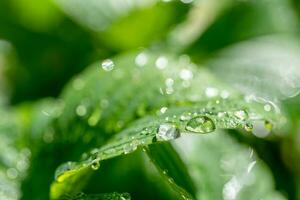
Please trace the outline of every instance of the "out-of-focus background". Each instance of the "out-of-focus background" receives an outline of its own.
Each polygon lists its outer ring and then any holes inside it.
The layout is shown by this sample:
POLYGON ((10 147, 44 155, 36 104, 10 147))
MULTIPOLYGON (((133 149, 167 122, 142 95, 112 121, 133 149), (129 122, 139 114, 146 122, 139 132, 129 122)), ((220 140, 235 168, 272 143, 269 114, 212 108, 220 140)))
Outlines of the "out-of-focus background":
MULTIPOLYGON (((21 119, 23 126, 16 128, 6 111, 0 112, 0 130, 10 130, 7 136, 0 137, 0 169, 5 169, 2 175, 10 178, 0 178, 0 197, 15 192, 12 188, 16 188, 19 193, 11 198, 36 199, 43 199, 48 196, 50 185, 53 178, 53 169, 50 170, 45 181, 42 179, 47 169, 37 165, 30 166, 29 156, 34 153, 23 147, 18 155, 14 148, 27 142, 26 139, 14 141, 13 134, 29 124, 31 105, 40 100, 59 97, 64 87, 74 76, 79 74, 90 64, 127 52, 149 48, 153 51, 166 51, 175 55, 184 54, 201 67, 214 71, 217 78, 227 83, 238 80, 239 73, 250 74, 239 82, 238 89, 246 93, 258 93, 270 100, 278 100, 287 116, 288 133, 270 139, 246 137, 236 131, 229 131, 237 144, 252 147, 267 168, 268 177, 272 177, 271 185, 287 199, 300 199, 300 98, 298 94, 300 86, 300 9, 300 0, 86 0, 0 0, 0 110, 23 110, 16 118, 21 119), (7 168, 19 155, 24 159, 16 168, 7 168), (230 51, 225 51, 224 57, 215 60, 217 54, 234 45, 241 45, 230 51), (22 172, 29 169, 28 176, 22 178, 22 172), (18 175, 22 181, 17 183, 14 182, 18 175), (236 67, 242 62, 245 67, 236 67), (224 68, 230 64, 233 68, 224 68), (259 74, 270 74, 266 77, 259 74), (38 174, 39 178, 31 178, 38 174), (267 65, 263 69, 260 65, 267 65)), ((131 168, 130 163, 142 157, 134 154, 123 160, 111 160, 111 165, 116 169, 109 169, 109 164, 102 169, 107 174, 100 177, 107 181, 100 192, 111 192, 115 186, 117 191, 131 193, 132 197, 148 199, 168 199, 171 195, 163 188, 167 186, 158 184, 159 178, 148 178, 153 171, 144 172, 137 166, 131 168), (125 175, 116 170, 119 164, 123 165, 125 175), (153 190, 157 191, 154 195, 153 190)), ((208 139, 199 142, 208 148, 201 147, 208 159, 202 159, 208 166, 203 166, 205 174, 210 174, 209 169, 216 164, 215 155, 224 152, 210 152, 209 148, 220 148, 208 139)), ((211 197, 210 193, 218 194, 219 189, 214 188, 215 179, 211 175, 200 177, 209 187, 204 189, 207 193, 202 193, 201 199, 219 199, 218 195, 211 197)), ((56 152, 51 148, 63 148, 61 144, 44 150, 40 162, 50 162, 55 159, 50 152, 56 152)), ((52 141, 52 135, 43 135, 44 144, 35 144, 36 148, 52 141)), ((91 192, 97 192, 95 185, 97 176, 93 178, 89 187, 91 192)), ((65 161, 69 158, 60 158, 59 161, 65 161)), ((35 119, 41 124, 44 120, 35 119)), ((256 193, 255 188, 250 193, 256 193)))

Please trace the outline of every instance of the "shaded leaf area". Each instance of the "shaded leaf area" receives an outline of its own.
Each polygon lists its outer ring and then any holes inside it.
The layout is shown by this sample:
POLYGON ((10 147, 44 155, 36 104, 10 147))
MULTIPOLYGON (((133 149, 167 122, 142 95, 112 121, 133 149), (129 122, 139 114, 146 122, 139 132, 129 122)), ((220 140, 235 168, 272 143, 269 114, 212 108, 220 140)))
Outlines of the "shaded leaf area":
POLYGON ((27 171, 30 164, 31 152, 26 143, 22 139, 20 123, 17 117, 12 110, 1 109, 0 110, 0 151, 1 149, 0 158, 0 194, 1 198, 9 200, 19 199, 21 195, 21 191, 20 189, 21 185, 21 181, 26 177, 27 171))
POLYGON ((161 144, 150 145, 145 149, 149 157, 153 163, 157 168, 161 174, 178 194, 182 199, 195 199, 196 190, 192 179, 188 173, 187 167, 181 159, 176 151, 170 143, 159 143, 161 144))
POLYGON ((277 33, 297 33, 299 29, 298 30, 299 19, 292 4, 289 0, 277 0, 273 1, 265 0, 261 1, 256 0, 252 1, 244 1, 234 2, 232 6, 223 13, 221 17, 210 26, 206 32, 193 43, 187 51, 195 61, 202 62, 208 58, 217 51, 231 44, 253 38, 254 37, 277 33))
MULTIPOLYGON (((14 49, 16 56, 12 59, 16 64, 7 66, 7 70, 5 76, 8 81, 11 94, 11 102, 14 104, 28 100, 33 100, 47 96, 57 96, 60 92, 64 84, 75 74, 79 72, 96 58, 99 59, 99 54, 104 49, 99 44, 96 50, 92 35, 76 25, 67 18, 48 0, 42 2, 26 1, 23 0, 19 1, 14 0, 10 1, 5 0, 0 2, 0 37, 10 42, 14 49), (73 59, 80 56, 79 60, 73 59), (81 40, 80 45, 77 43, 81 40)), ((112 54, 107 50, 100 54, 104 57, 108 54, 112 54)))
POLYGON ((13 48, 9 42, 0 39, 0 106, 2 106, 7 105, 8 101, 8 90, 7 86, 8 84, 5 75, 9 67, 14 65, 14 57, 13 48))
POLYGON ((220 132, 208 135, 202 137, 192 136, 183 137, 175 142, 179 153, 186 164, 197 189, 197 199, 272 199, 287 199, 274 189, 274 181, 268 168, 257 156, 253 149, 238 143, 225 133, 220 132))
POLYGON ((210 26, 215 23, 220 16, 235 4, 235 2, 231 0, 205 0, 197 1, 193 1, 192 6, 187 15, 186 19, 180 23, 178 23, 174 29, 170 33, 168 40, 171 50, 175 49, 180 52, 194 43, 198 39, 200 38, 203 33, 205 33, 210 26))
POLYGON ((136 0, 122 1, 118 0, 108 1, 103 0, 97 1, 93 0, 86 2, 75 0, 64 1, 60 0, 55 0, 56 4, 68 15, 76 22, 96 33, 97 37, 107 46, 116 50, 123 50, 135 48, 151 44, 154 41, 159 41, 164 38, 171 27, 175 26, 177 22, 183 20, 186 11, 190 7, 184 6, 179 2, 168 2, 168 3, 156 0, 136 0))
POLYGON ((300 64, 299 56, 300 52, 300 44, 299 40, 288 35, 277 35, 272 36, 267 36, 254 39, 237 44, 222 51, 214 58, 208 61, 207 65, 212 67, 213 71, 216 74, 225 81, 246 94, 262 97, 268 100, 289 98, 299 94, 300 88, 300 74, 299 70, 300 64), (224 74, 224 70, 226 70, 227 74, 224 74))
POLYGON ((84 193, 78 193, 80 194, 72 195, 65 195, 60 199, 63 200, 129 200, 131 199, 129 194, 127 193, 116 193, 98 194, 94 194, 88 195, 84 193))
MULTIPOLYGON (((168 184, 162 178, 156 171, 148 160, 145 156, 141 151, 135 151, 135 152, 126 156, 122 156, 112 159, 101 162, 101 170, 97 171, 90 170, 89 173, 91 175, 90 179, 85 187, 76 191, 72 187, 66 188, 68 186, 66 184, 51 188, 51 197, 54 199, 58 197, 60 192, 66 192, 68 188, 68 193, 75 194, 81 191, 87 194, 100 193, 104 193, 116 191, 122 193, 126 191, 131 195, 132 199, 176 199, 176 194, 168 184), (127 184, 129 180, 132 184, 127 184)), ((86 175, 81 177, 85 177, 86 175)))

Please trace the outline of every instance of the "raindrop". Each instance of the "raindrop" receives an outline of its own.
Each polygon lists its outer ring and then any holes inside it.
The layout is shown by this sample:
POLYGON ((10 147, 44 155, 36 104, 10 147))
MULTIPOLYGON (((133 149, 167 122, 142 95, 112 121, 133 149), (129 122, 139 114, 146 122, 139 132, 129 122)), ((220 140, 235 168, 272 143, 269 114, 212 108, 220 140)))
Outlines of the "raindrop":
POLYGON ((18 176, 18 171, 14 168, 9 168, 6 172, 6 173, 8 177, 8 178, 12 179, 16 179, 18 176))
POLYGON ((271 130, 272 129, 267 128, 266 123, 267 122, 261 121, 255 121, 253 124, 253 131, 252 131, 254 135, 260 138, 264 138, 264 137, 268 136, 271 130))
POLYGON ((266 104, 265 106, 264 104, 264 110, 268 112, 270 112, 272 108, 270 104, 266 104))
POLYGON ((175 126, 175 125, 169 123, 165 123, 160 125, 157 130, 156 139, 159 141, 165 141, 175 139, 179 137, 180 137, 180 133, 178 129, 175 126))
POLYGON ((174 83, 174 80, 170 78, 167 78, 165 81, 166 86, 168 87, 172 87, 174 83))
POLYGON ((166 57, 162 56, 161 56, 159 57, 158 57, 155 63, 156 67, 159 69, 163 69, 167 67, 168 63, 168 59, 166 57))
POLYGON ((99 160, 94 160, 93 162, 92 160, 91 168, 94 170, 98 170, 100 166, 100 164, 99 160))
POLYGON ((187 80, 185 81, 192 79, 193 78, 193 74, 192 71, 191 71, 187 69, 182 69, 179 74, 179 75, 182 80, 187 80))
POLYGON ((205 93, 207 97, 213 97, 217 96, 219 91, 215 88, 209 87, 207 89, 206 87, 205 93))
POLYGON ((82 90, 84 88, 85 84, 85 83, 81 78, 77 78, 73 81, 73 85, 72 83, 74 89, 77 90, 82 90))
POLYGON ((137 65, 141 67, 146 65, 148 61, 148 58, 146 54, 142 52, 143 53, 138 54, 135 59, 136 66, 137 65))
POLYGON ((169 108, 165 107, 162 107, 160 110, 160 111, 163 115, 167 110, 169 108))
POLYGON ((182 114, 184 115, 181 115, 179 119, 181 120, 179 121, 186 121, 191 119, 191 115, 186 114, 182 114))
POLYGON ((241 120, 245 120, 248 116, 247 112, 243 110, 239 110, 234 112, 234 116, 235 116, 241 120))
POLYGON ((86 107, 83 105, 79 105, 78 107, 77 105, 76 112, 78 116, 82 116, 86 115, 87 111, 86 107))
POLYGON ((230 95, 228 91, 224 90, 220 92, 222 93, 220 95, 222 99, 227 99, 229 96, 230 95))
POLYGON ((113 70, 114 66, 114 62, 110 59, 106 59, 104 60, 103 60, 101 65, 103 69, 103 70, 108 71, 109 71, 113 70))
POLYGON ((213 132, 216 128, 214 122, 209 117, 205 116, 197 116, 188 121, 187 125, 186 126, 186 130, 189 131, 196 133, 201 133, 203 134, 213 132))

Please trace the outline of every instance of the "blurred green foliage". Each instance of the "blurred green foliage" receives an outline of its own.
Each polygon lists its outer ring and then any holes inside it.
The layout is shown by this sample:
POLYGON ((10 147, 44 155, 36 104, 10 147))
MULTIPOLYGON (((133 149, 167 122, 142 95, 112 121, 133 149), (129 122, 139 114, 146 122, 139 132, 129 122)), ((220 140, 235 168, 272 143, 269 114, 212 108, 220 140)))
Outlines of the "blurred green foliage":
POLYGON ((0 199, 26 199, 30 200, 55 199, 77 200, 92 199, 223 199, 227 200, 240 199, 300 199, 300 120, 300 97, 300 40, 299 35, 300 3, 296 0, 111 0, 0 0, 0 199))

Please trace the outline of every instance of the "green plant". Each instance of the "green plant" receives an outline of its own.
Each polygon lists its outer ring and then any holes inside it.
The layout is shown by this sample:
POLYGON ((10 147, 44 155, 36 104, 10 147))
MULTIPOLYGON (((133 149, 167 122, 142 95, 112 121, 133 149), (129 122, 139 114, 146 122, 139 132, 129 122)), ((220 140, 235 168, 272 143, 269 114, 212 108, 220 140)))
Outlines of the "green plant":
POLYGON ((28 2, 4 1, 0 3, 0 36, 12 43, 0 39, 0 79, 0 149, 0 199, 119 199, 296 199, 300 197, 298 133, 300 70, 300 41, 297 35, 299 22, 297 8, 289 0, 238 2, 231 0, 158 1, 134 0, 88 0, 48 0, 40 3, 28 2), (15 31, 19 30, 32 43, 30 47, 15 31), (18 12, 10 14, 8 8, 18 12), (15 75, 23 70, 27 73, 15 75), (85 67, 89 63, 95 63, 85 67))

